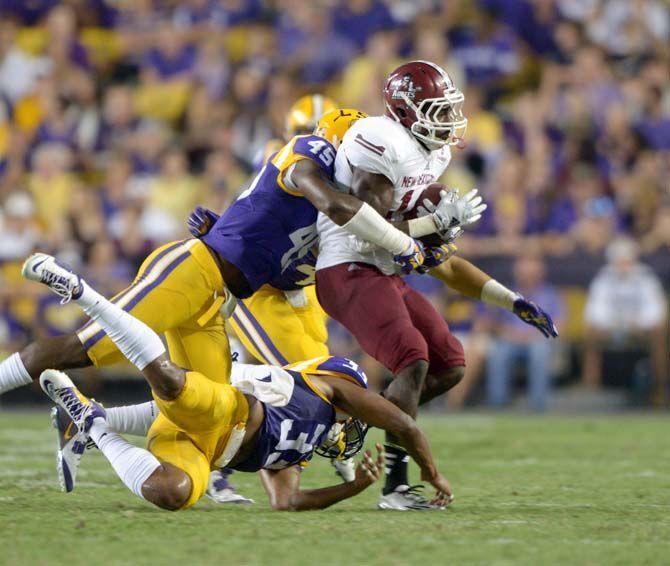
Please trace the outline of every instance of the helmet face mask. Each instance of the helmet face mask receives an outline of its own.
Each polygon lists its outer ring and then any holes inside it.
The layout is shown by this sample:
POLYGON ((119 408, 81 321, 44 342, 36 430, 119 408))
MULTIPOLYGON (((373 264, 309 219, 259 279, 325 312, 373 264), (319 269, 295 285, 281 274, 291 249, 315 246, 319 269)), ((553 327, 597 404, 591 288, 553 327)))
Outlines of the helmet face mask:
POLYGON ((369 426, 355 417, 350 417, 343 421, 337 421, 331 428, 326 439, 315 451, 318 455, 331 459, 347 459, 356 455, 363 447, 365 439, 369 426))
POLYGON ((423 61, 414 61, 401 66, 388 77, 384 90, 385 104, 389 115, 404 126, 430 150, 435 150, 447 145, 457 145, 464 136, 467 125, 467 121, 462 112, 464 97, 463 93, 455 87, 446 72, 436 65, 423 61))
POLYGON ((421 103, 416 112, 417 120, 410 129, 414 136, 421 140, 431 149, 438 149, 444 145, 457 145, 464 136, 467 126, 467 120, 462 114, 463 96, 459 91, 457 96, 441 99, 427 99, 421 103))

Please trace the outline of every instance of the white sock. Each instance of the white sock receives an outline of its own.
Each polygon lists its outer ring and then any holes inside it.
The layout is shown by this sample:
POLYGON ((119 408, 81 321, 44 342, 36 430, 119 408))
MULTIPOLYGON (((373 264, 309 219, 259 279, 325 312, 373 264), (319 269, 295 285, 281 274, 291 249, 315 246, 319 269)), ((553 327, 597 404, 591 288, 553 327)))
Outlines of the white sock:
POLYGON ((86 283, 82 282, 84 288, 81 296, 77 301, 87 315, 97 322, 128 360, 132 363, 141 371, 150 363, 166 352, 158 335, 145 324, 106 299, 86 283))
POLYGON ((111 431, 105 420, 101 418, 96 418, 90 430, 90 435, 99 449, 106 457, 121 480, 133 493, 143 499, 142 486, 146 481, 161 464, 156 457, 147 450, 132 445, 117 433, 111 431))
POLYGON ((25 367, 20 357, 19 353, 15 353, 0 363, 0 395, 6 392, 31 383, 32 379, 25 367))
POLYGON ((154 401, 150 401, 141 404, 109 408, 106 408, 106 419, 108 427, 114 432, 124 434, 128 434, 145 437, 154 421, 160 412, 154 401))

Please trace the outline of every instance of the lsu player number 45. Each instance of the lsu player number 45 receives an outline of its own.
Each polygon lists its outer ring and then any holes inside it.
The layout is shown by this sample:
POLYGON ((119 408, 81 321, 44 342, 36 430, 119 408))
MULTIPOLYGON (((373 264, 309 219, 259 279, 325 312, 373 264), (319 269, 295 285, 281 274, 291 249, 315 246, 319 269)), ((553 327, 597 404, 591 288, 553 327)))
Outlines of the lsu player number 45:
POLYGON ((332 199, 334 169, 337 147, 348 129, 365 115, 354 109, 339 109, 326 113, 318 123, 314 134, 295 137, 269 159, 245 192, 219 217, 209 211, 197 210, 192 218, 192 232, 218 253, 242 269, 251 289, 239 304, 230 322, 237 335, 248 351, 261 362, 280 365, 327 354, 324 314, 316 299, 313 286, 315 259, 314 250, 317 241, 316 220, 319 211, 332 217, 349 232, 379 243, 399 256, 401 261, 412 265, 421 263, 423 257, 412 238, 389 225, 371 208, 343 193, 337 193, 338 199, 332 199), (324 192, 323 183, 327 183, 331 190, 324 192), (313 182, 317 175, 322 183, 313 182), (343 203, 351 208, 344 211, 343 203))

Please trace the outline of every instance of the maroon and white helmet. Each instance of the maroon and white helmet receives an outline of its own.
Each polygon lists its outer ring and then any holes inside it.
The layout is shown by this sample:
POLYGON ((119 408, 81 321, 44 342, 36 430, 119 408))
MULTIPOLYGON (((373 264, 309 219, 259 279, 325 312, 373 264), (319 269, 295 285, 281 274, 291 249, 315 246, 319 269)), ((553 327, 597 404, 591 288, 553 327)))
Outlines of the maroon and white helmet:
POLYGON ((403 64, 391 73, 387 79, 383 92, 387 114, 407 128, 414 136, 425 144, 429 149, 434 150, 446 145, 456 145, 463 138, 467 125, 467 121, 462 112, 464 97, 463 93, 455 87, 451 78, 440 66, 427 61, 414 61, 403 64))

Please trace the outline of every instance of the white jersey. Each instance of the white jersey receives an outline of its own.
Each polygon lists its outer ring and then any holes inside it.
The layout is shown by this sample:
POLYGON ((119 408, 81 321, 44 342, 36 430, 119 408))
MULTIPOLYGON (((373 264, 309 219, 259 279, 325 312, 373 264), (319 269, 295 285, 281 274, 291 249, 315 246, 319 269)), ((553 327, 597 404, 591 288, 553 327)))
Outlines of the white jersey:
MULTIPOLYGON (((384 115, 359 120, 347 131, 338 150, 335 165, 335 179, 339 189, 350 193, 354 167, 373 173, 382 174, 392 182, 394 187, 393 200, 388 217, 391 220, 400 220, 403 212, 412 208, 423 190, 441 176, 451 160, 451 151, 446 145, 438 150, 430 151, 420 144, 403 125, 384 115)), ((344 263, 359 262, 375 265, 385 274, 395 273, 396 267, 389 252, 376 246, 372 251, 360 251, 360 243, 346 231, 320 212, 316 223, 320 238, 317 270, 344 263)))

